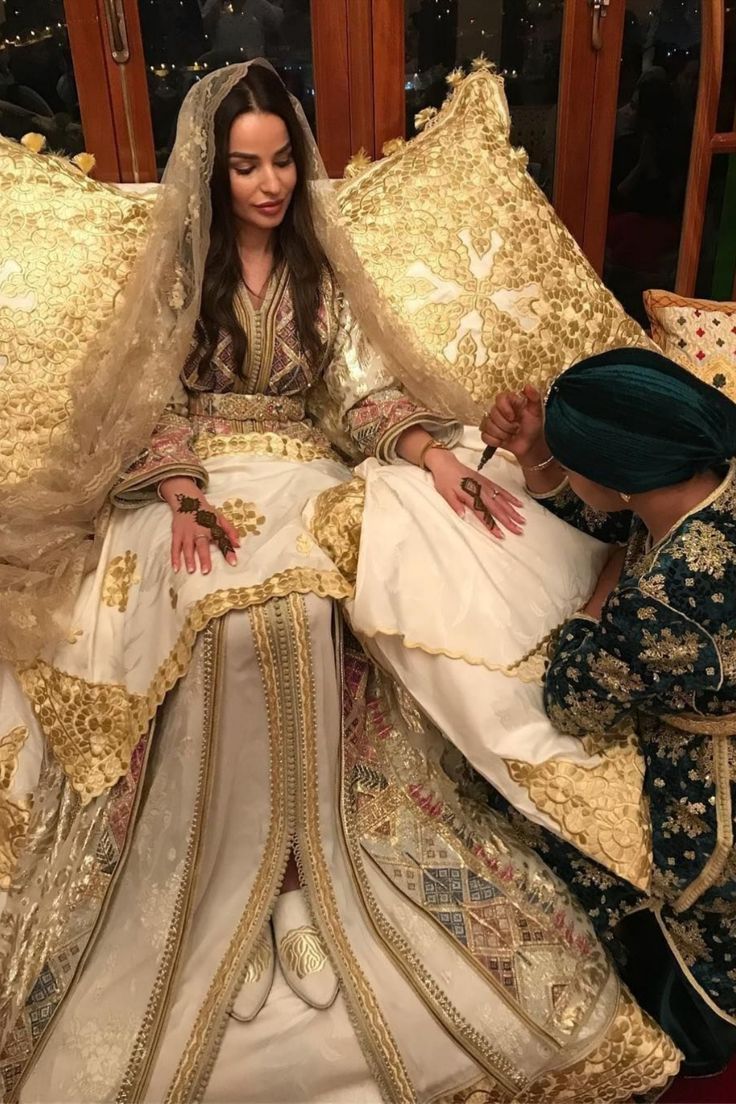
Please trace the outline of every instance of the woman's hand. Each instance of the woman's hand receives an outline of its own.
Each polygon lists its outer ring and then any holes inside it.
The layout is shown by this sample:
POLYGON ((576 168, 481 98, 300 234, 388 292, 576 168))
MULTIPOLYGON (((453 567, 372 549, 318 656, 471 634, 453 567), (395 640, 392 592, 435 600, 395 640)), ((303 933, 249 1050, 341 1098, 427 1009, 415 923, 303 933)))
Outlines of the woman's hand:
POLYGON ((550 454, 544 439, 542 402, 539 392, 528 384, 522 393, 505 392, 499 395, 490 411, 483 419, 480 426, 483 442, 492 447, 501 447, 513 454, 522 466, 530 468, 548 458, 550 454))
MULTIPOLYGON (((211 556, 212 531, 196 522, 194 513, 180 510, 180 496, 198 500, 198 509, 209 511, 216 515, 218 525, 223 529, 235 549, 241 546, 237 531, 230 521, 213 506, 209 504, 196 482, 186 477, 173 477, 160 483, 161 497, 169 504, 173 513, 172 526, 171 561, 175 572, 179 571, 183 560, 188 572, 193 573, 199 565, 202 574, 209 574, 212 565, 211 556)), ((234 551, 229 551, 224 557, 231 566, 238 562, 234 551)))
POLYGON ((525 520, 516 508, 523 508, 523 503, 509 492, 482 475, 462 464, 453 453, 443 449, 434 448, 428 450, 425 456, 425 465, 432 475, 437 491, 460 517, 464 516, 467 509, 471 509, 496 539, 503 539, 502 526, 512 533, 522 534, 525 520))

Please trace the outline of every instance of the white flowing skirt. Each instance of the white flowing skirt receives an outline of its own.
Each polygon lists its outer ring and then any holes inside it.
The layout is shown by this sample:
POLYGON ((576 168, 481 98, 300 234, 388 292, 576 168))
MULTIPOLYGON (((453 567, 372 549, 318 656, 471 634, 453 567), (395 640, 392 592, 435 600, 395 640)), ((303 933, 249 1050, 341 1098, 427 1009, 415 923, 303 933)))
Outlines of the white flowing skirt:
MULTIPOLYGON (((463 802, 442 768, 443 738, 431 725, 382 698, 360 698, 360 662, 347 673, 333 600, 352 599, 352 588, 311 535, 312 499, 352 477, 339 463, 249 454, 212 457, 209 498, 236 519, 244 536, 237 568, 216 559, 211 576, 174 574, 169 566, 170 514, 163 504, 113 515, 100 565, 81 596, 70 641, 36 669, 0 682, 8 719, 27 729, 13 785, 39 793, 54 780, 65 814, 47 818, 57 841, 50 849, 37 833, 38 867, 30 889, 10 896, 10 976, 35 981, 17 1019, 1 1068, 8 1085, 40 1037, 19 1094, 28 1104, 105 1101, 463 1101, 482 1088, 489 1101, 550 1099, 564 1085, 577 1100, 620 1099, 664 1082, 678 1064, 672 1048, 622 993, 586 918, 553 876, 486 811, 463 802), (308 1010, 277 975, 269 1000, 252 1024, 235 1023, 228 1015, 271 909, 291 850, 298 858, 308 905, 340 981, 340 996, 328 1011, 308 1010)), ((385 667, 397 669, 414 699, 468 753, 483 731, 471 723, 462 746, 461 711, 443 718, 437 674, 488 678, 528 696, 516 709, 544 716, 526 684, 492 665, 523 658, 534 635, 534 611, 518 621, 520 637, 485 666, 435 649, 430 620, 392 624, 385 598, 392 569, 403 601, 401 574, 419 553, 439 566, 444 528, 454 543, 453 575, 480 587, 484 576, 512 575, 527 554, 526 594, 537 584, 555 606, 538 597, 539 637, 570 613, 597 572, 601 551, 572 533, 577 565, 555 591, 545 565, 551 530, 562 524, 540 511, 538 537, 513 543, 513 558, 500 564, 488 537, 472 532, 466 565, 457 560, 462 522, 426 491, 426 476, 399 468, 398 499, 419 524, 407 527, 408 548, 377 559, 369 476, 357 592, 350 612, 355 626, 385 667), (374 599, 382 620, 377 627, 359 615, 374 599)), ((462 621, 457 618, 451 652, 463 651, 462 621)), ((473 649, 483 639, 466 603, 473 649)), ((546 730, 552 752, 573 753, 546 730)))

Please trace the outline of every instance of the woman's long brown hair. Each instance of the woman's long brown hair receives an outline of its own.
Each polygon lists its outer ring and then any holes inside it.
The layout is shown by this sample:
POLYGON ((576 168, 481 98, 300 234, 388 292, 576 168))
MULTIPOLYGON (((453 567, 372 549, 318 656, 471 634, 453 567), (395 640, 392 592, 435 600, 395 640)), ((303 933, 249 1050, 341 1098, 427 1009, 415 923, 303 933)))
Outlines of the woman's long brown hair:
POLYGON ((275 235, 275 262, 287 264, 291 277, 291 293, 301 345, 311 362, 317 364, 324 352, 317 324, 323 278, 331 269, 315 232, 307 187, 309 176, 307 148, 302 128, 285 88, 275 73, 265 67, 254 65, 223 100, 215 115, 215 156, 210 186, 213 212, 210 243, 204 276, 200 317, 206 340, 202 364, 209 364, 220 332, 225 331, 232 338, 235 364, 242 365, 247 351, 247 339, 234 311, 234 297, 242 275, 230 189, 229 164, 229 143, 232 124, 239 115, 253 111, 276 115, 282 119, 288 131, 296 172, 296 186, 284 218, 275 235))

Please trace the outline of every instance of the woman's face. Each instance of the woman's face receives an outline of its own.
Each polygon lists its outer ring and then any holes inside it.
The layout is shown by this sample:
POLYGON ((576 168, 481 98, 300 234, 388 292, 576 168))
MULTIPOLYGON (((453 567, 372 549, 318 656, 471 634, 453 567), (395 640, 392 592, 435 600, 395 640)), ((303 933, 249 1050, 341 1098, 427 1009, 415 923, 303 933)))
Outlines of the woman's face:
POLYGON ((614 491, 588 479, 580 474, 566 470, 569 483, 572 490, 582 501, 595 510, 605 512, 615 512, 627 509, 627 505, 618 492, 614 491))
POLYGON ((279 226, 285 215, 297 183, 297 175, 287 128, 283 120, 277 115, 255 112, 248 112, 238 116, 231 126, 229 144, 229 174, 233 213, 238 220, 261 229, 272 230, 279 226))

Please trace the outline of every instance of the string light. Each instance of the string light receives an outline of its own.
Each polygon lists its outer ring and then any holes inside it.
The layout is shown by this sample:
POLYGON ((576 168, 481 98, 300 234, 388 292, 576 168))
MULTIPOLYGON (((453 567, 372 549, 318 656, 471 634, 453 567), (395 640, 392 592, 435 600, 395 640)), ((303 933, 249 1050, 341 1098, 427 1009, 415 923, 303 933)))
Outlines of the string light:
POLYGON ((28 32, 26 38, 19 35, 0 40, 0 48, 16 47, 20 48, 47 40, 55 35, 59 29, 63 30, 65 26, 63 23, 57 23, 56 27, 49 25, 32 30, 28 32))

